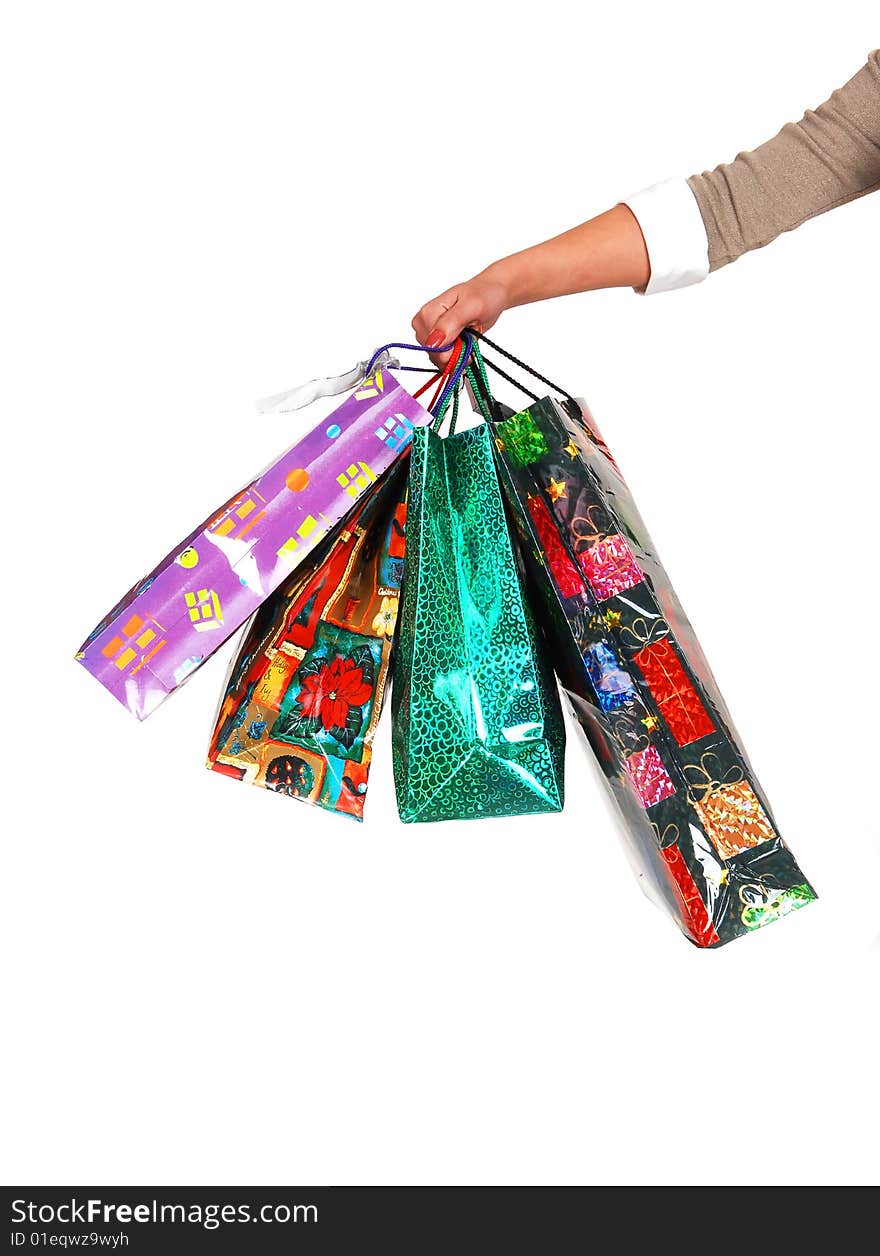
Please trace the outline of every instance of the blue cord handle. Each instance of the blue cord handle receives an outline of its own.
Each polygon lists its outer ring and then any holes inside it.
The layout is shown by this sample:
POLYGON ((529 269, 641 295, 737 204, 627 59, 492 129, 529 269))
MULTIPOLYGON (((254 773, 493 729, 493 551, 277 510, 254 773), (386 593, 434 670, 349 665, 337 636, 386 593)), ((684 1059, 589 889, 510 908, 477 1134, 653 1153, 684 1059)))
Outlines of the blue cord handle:
POLYGON ((368 364, 367 375, 371 374, 375 363, 383 351, 393 349, 400 349, 430 353, 438 353, 447 352, 454 348, 455 340, 447 345, 437 346, 431 346, 398 342, 390 342, 379 347, 373 354, 368 364))

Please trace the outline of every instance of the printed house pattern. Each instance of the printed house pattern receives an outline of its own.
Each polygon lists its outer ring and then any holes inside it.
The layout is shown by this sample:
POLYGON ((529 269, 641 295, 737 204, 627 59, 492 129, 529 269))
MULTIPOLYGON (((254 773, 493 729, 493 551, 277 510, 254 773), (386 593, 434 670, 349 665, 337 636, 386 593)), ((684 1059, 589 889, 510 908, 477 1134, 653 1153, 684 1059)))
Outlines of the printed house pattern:
POLYGON ((429 423, 432 418, 387 369, 379 370, 263 473, 223 505, 161 561, 153 571, 126 594, 81 646, 76 659, 139 719, 143 719, 217 649, 302 564, 336 524, 345 519, 409 447, 414 429, 429 423))

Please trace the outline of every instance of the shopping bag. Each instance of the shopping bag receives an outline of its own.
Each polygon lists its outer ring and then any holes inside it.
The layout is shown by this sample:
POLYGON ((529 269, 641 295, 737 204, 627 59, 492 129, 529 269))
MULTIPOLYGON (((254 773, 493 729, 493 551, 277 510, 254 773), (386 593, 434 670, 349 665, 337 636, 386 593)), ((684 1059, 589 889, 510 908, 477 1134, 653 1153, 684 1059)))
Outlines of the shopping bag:
POLYGON ((130 590, 92 632, 75 657, 139 720, 146 717, 228 639, 375 485, 409 445, 413 430, 432 418, 386 368, 376 370, 336 409, 176 546, 153 571, 130 590))
POLYGON ((362 820, 374 737, 384 700, 396 620, 405 546, 406 463, 393 468, 382 485, 304 565, 262 605, 247 632, 231 669, 208 754, 209 769, 362 820))
POLYGON ((493 419, 502 483, 517 524, 532 586, 540 600, 555 667, 622 815, 641 879, 669 909, 687 936, 701 947, 714 946, 751 931, 812 901, 817 896, 782 839, 708 664, 653 545, 630 492, 586 405, 568 396, 537 399, 520 413, 498 413, 484 374, 476 379, 483 405, 493 419))
POLYGON ((554 679, 540 657, 538 634, 527 605, 495 469, 490 431, 484 423, 444 438, 423 427, 414 434, 410 462, 406 563, 392 694, 394 772, 399 814, 404 822, 477 818, 561 810, 563 803, 564 728, 554 679))

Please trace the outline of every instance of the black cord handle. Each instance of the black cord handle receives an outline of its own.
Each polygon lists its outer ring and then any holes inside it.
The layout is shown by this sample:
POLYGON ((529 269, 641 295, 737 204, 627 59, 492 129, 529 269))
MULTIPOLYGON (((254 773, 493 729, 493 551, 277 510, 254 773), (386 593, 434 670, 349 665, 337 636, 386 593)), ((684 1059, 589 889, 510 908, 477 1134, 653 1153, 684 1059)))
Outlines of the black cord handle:
POLYGON ((538 396, 510 375, 484 354, 483 353, 482 358, 485 365, 492 369, 495 373, 512 385, 527 396, 533 401, 539 401, 538 396))
MULTIPOLYGON (((467 328, 470 332, 486 345, 534 377, 567 400, 573 409, 573 415, 580 416, 580 407, 574 397, 567 391, 514 355, 480 332, 472 328, 467 328)), ((501 371, 484 357, 485 363, 526 394, 536 400, 536 396, 508 375, 501 371)))

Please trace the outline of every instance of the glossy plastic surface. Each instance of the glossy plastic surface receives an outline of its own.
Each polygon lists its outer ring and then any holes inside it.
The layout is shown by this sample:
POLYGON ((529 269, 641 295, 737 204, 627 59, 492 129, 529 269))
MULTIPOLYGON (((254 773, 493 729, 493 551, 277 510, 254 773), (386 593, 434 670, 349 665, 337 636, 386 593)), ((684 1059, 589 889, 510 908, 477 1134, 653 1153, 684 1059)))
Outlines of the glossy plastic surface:
POLYGON ((548 398, 494 425, 504 484, 518 525, 533 587, 541 603, 555 667, 623 818, 625 831, 643 883, 666 906, 688 937, 701 947, 716 946, 787 914, 817 897, 780 835, 708 665, 626 485, 585 405, 577 416, 548 398))
POLYGON ((247 632, 231 670, 208 754, 209 769, 362 820, 374 739, 385 697, 404 561, 406 494, 405 466, 399 466, 299 572, 264 603, 247 632))
MULTIPOLYGON (((136 717, 143 720, 235 632, 354 507, 407 448, 414 428, 432 418, 388 370, 380 370, 358 387, 337 409, 304 434, 291 448, 184 539, 104 617, 77 652, 76 659, 136 717)), ((278 420, 279 428, 298 420, 278 420)))
POLYGON ((411 453, 407 553, 393 691, 393 740, 398 808, 403 821, 462 819, 560 810, 563 802, 564 730, 555 681, 539 655, 537 632, 525 599, 514 544, 508 530, 488 429, 484 424, 444 439, 423 428, 415 434, 411 453))

